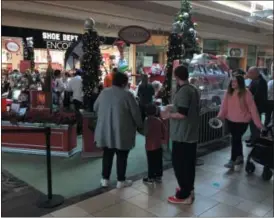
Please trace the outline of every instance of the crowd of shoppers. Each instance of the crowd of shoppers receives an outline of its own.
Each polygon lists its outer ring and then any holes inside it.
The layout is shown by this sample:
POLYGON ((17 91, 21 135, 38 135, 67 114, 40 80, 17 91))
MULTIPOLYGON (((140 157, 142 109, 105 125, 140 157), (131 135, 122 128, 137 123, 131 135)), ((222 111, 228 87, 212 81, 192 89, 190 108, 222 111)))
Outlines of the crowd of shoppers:
MULTIPOLYGON (((161 143, 167 130, 163 120, 169 120, 170 130, 170 138, 172 141, 172 163, 179 187, 176 188, 175 194, 168 198, 169 203, 182 204, 191 204, 194 199, 195 168, 197 145, 199 135, 200 94, 198 88, 189 82, 188 68, 184 66, 179 66, 174 71, 174 75, 176 79, 178 87, 173 97, 172 104, 166 106, 160 111, 153 102, 155 91, 154 86, 148 82, 148 78, 146 75, 142 77, 142 81, 138 89, 138 102, 128 90, 128 78, 125 74, 117 72, 111 74, 111 86, 105 82, 105 88, 98 97, 94 105, 94 109, 98 116, 98 119, 95 132, 95 139, 97 146, 103 149, 102 174, 101 185, 106 188, 109 184, 109 180, 114 156, 116 153, 117 159, 117 188, 122 188, 131 185, 133 182, 126 179, 126 173, 127 161, 130 150, 134 147, 136 131, 142 129, 146 139, 145 143, 148 165, 148 174, 142 181, 149 184, 161 182, 163 170, 162 153, 162 148, 161 143)), ((227 122, 229 130, 231 134, 231 156, 229 162, 224 165, 231 170, 236 166, 244 163, 244 159, 242 138, 249 125, 251 129, 251 139, 255 141, 263 127, 261 120, 261 116, 265 111, 269 117, 273 111, 273 79, 268 82, 268 96, 267 93, 267 85, 256 67, 250 67, 247 75, 235 72, 232 77, 228 88, 225 94, 218 117, 227 122), (249 90, 246 86, 245 82, 246 76, 252 80, 249 90)), ((268 118, 265 124, 269 123, 268 118)))
POLYGON ((131 185, 133 182, 126 179, 126 173, 127 161, 130 150, 134 147, 136 134, 136 130, 144 128, 142 131, 146 137, 146 149, 148 164, 148 176, 143 179, 145 183, 161 182, 163 170, 162 165, 162 150, 161 143, 166 131, 163 120, 170 119, 171 138, 173 142, 172 157, 173 166, 179 186, 176 190, 175 195, 168 198, 169 202, 174 203, 191 204, 194 199, 194 188, 195 170, 196 154, 198 135, 199 111, 200 111, 199 102, 200 97, 197 88, 188 83, 188 69, 182 65, 175 70, 175 75, 178 85, 178 89, 174 97, 173 104, 169 105, 159 113, 158 109, 153 103, 154 90, 152 85, 148 81, 147 76, 143 76, 141 84, 138 89, 139 105, 134 97, 128 90, 128 78, 125 74, 117 72, 112 75, 112 86, 104 89, 97 99, 94 105, 94 110, 97 114, 98 118, 95 133, 95 139, 97 146, 103 149, 102 174, 101 185, 106 188, 109 184, 109 180, 114 156, 116 153, 117 159, 117 188, 122 188, 131 185))

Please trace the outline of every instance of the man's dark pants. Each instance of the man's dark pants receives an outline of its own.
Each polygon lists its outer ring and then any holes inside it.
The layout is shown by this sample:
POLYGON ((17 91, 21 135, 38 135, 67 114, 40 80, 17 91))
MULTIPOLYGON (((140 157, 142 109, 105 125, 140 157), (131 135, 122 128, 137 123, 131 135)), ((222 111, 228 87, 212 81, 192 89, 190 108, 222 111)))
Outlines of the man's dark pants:
POLYGON ((190 196, 191 192, 194 188, 195 174, 196 159, 197 147, 197 143, 189 143, 173 141, 172 152, 172 163, 177 181, 180 187, 180 191, 176 192, 176 197, 179 199, 184 199, 190 196))

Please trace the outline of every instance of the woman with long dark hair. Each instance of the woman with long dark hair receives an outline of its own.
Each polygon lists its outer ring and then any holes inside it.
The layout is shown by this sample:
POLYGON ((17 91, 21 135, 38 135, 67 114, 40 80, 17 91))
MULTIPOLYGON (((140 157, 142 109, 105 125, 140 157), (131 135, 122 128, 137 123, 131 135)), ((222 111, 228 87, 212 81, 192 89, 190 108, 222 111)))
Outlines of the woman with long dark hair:
POLYGON ((232 137, 232 143, 231 158, 229 162, 224 166, 234 170, 234 166, 243 164, 243 155, 242 136, 246 131, 249 123, 252 119, 255 124, 259 129, 263 128, 253 97, 251 93, 245 86, 245 81, 243 76, 239 75, 235 75, 232 79, 230 83, 227 91, 224 97, 220 111, 217 117, 221 119, 226 119, 228 126, 230 132, 232 137))

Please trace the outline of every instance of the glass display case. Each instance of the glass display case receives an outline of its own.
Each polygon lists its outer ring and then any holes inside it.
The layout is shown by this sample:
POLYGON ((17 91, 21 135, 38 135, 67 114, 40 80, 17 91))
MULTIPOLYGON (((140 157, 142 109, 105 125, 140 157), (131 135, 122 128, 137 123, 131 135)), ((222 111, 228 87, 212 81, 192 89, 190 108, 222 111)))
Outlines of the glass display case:
POLYGON ((224 96, 225 91, 226 91, 229 84, 230 79, 227 65, 221 57, 219 57, 207 54, 201 54, 199 55, 195 55, 191 61, 189 65, 190 83, 196 86, 200 90, 201 94, 201 101, 202 107, 212 107, 220 105, 224 96))

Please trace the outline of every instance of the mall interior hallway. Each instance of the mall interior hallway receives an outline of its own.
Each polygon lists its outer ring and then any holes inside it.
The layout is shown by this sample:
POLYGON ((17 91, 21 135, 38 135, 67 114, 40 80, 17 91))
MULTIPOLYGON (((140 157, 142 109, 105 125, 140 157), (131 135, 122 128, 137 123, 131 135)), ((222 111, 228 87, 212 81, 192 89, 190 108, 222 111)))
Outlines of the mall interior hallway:
MULTIPOLYGON (((229 171, 222 166, 230 151, 229 147, 220 150, 212 153, 204 157, 205 165, 196 167, 195 196, 195 202, 191 205, 175 205, 167 203, 167 197, 175 193, 175 188, 177 184, 174 174, 173 169, 165 170, 162 184, 148 185, 143 184, 142 180, 135 181, 132 187, 119 190, 115 189, 97 196, 55 211, 44 216, 65 217, 71 216, 78 217, 88 216, 103 217, 152 217, 156 216, 161 217, 253 217, 273 217, 273 179, 270 181, 263 181, 261 177, 262 167, 256 164, 256 170, 254 174, 247 176, 243 167, 233 172, 229 171)), ((245 154, 247 154, 251 149, 244 146, 245 154)))
MULTIPOLYGON (((26 215, 31 216, 39 216, 41 212, 34 205, 37 197, 41 194, 46 194, 47 190, 46 165, 46 160, 45 156, 29 155, 24 154, 2 153, 2 208, 6 209, 1 211, 3 216, 22 216, 21 210, 28 211, 26 215)), ((101 158, 83 158, 79 153, 69 158, 52 157, 52 167, 53 189, 53 194, 62 194, 65 198, 65 204, 76 203, 86 198, 102 192, 99 181, 101 177, 101 158)), ((136 180, 144 176, 147 170, 147 164, 144 143, 144 137, 137 134, 136 141, 136 146, 130 153, 128 162, 127 175, 130 179, 136 180)), ((219 149, 226 147, 228 143, 227 139, 222 142, 214 144, 205 148, 198 149, 199 156, 207 154, 219 149)), ((111 178, 114 186, 116 178, 116 164, 113 164, 113 169, 111 178)), ((172 167, 169 160, 164 162, 166 168, 172 167)), ((78 139, 78 145, 82 145, 81 136, 78 139)))

